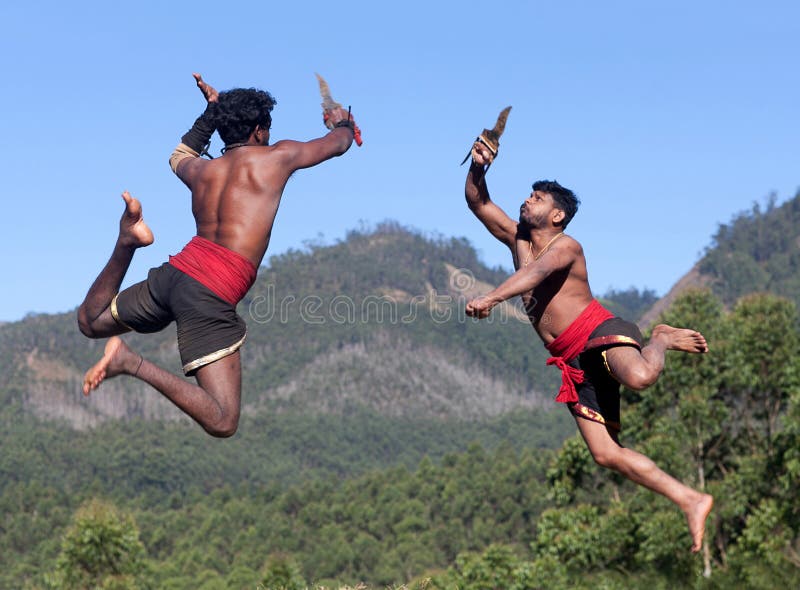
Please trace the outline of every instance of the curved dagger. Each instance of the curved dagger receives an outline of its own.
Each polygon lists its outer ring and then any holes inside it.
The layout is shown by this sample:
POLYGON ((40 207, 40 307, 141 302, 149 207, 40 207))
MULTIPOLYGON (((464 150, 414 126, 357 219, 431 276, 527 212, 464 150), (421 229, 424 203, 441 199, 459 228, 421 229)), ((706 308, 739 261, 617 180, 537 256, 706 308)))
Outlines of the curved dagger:
MULTIPOLYGON (((492 130, 484 129, 482 133, 474 140, 483 144, 492 152, 493 158, 497 155, 499 148, 499 140, 505 129, 508 116, 512 107, 508 106, 500 112, 492 130)), ((471 147, 461 164, 462 166, 473 152, 471 147)), ((487 170, 491 163, 486 168, 487 170)))
MULTIPOLYGON (((318 73, 314 73, 318 80, 320 90, 320 94, 323 100, 321 104, 324 112, 338 108, 343 108, 341 104, 333 100, 328 83, 318 73)), ((354 139, 357 145, 361 146, 363 142, 360 129, 353 120, 354 130, 354 139)), ((348 110, 348 117, 349 113, 349 107, 348 110)))

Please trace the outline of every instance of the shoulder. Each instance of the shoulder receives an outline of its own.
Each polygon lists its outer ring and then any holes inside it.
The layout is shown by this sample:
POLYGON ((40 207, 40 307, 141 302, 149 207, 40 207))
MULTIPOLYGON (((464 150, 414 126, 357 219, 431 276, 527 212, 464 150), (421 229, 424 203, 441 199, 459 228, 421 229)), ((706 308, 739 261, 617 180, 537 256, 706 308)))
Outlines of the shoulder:
POLYGON ((583 250, 582 245, 576 239, 569 235, 564 234, 559 241, 562 242, 562 245, 573 250, 582 252, 583 250))
POLYGON ((564 234, 547 247, 547 252, 541 257, 545 264, 561 268, 568 266, 584 258, 583 249, 580 243, 570 236, 564 234))
POLYGON ((561 239, 560 238, 554 246, 559 247, 575 258, 584 258, 584 251, 580 242, 571 236, 564 234, 561 239))
POLYGON ((294 140, 283 139, 278 141, 274 143, 270 146, 272 150, 278 151, 295 149, 304 143, 294 140))
POLYGON ((184 183, 189 184, 200 174, 211 161, 200 157, 194 157, 185 159, 179 163, 176 169, 176 174, 184 183))
POLYGON ((290 158, 302 151, 304 144, 303 142, 292 140, 280 140, 260 152, 258 156, 265 158, 270 157, 282 159, 283 158, 290 158))

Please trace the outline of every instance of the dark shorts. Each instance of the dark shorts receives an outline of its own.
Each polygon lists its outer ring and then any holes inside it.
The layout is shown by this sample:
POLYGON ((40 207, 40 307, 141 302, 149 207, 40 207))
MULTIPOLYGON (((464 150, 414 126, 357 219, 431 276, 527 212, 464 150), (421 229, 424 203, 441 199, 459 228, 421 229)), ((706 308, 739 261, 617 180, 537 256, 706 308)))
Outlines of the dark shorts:
POLYGON ((236 312, 235 306, 224 300, 201 283, 167 263, 149 271, 147 280, 138 283, 119 293, 112 302, 111 313, 118 322, 136 332, 151 333, 160 331, 172 322, 176 321, 178 345, 185 375, 192 375, 201 367, 233 353, 243 344, 246 333, 246 323, 236 312))
POLYGON ((642 334, 636 325, 619 318, 612 318, 602 323, 592 333, 583 352, 568 364, 584 371, 584 382, 576 385, 579 402, 568 404, 570 410, 574 415, 600 423, 618 432, 621 428, 620 417, 620 384, 611 374, 605 354, 608 349, 617 346, 633 346, 641 350, 643 343, 642 334))

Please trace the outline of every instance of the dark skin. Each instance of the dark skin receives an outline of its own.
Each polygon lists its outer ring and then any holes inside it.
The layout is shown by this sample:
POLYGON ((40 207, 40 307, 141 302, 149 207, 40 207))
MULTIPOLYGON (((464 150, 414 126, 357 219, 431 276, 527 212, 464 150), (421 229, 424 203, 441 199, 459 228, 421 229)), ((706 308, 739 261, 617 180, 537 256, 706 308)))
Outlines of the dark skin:
MULTIPOLYGON (((192 191, 192 208, 198 235, 221 245, 247 258, 257 267, 265 255, 282 195, 288 179, 295 171, 313 166, 346 152, 352 144, 353 132, 347 127, 336 128, 322 137, 306 142, 284 140, 269 146, 269 130, 256 126, 244 146, 229 150, 218 159, 186 158, 178 164, 176 174, 192 191)), ((133 351, 117 336, 130 330, 116 322, 110 311, 110 304, 119 289, 136 249, 153 243, 153 235, 145 223, 140 202, 125 192, 123 196, 126 207, 121 219, 119 236, 110 259, 90 289, 78 312, 79 327, 84 334, 92 338, 110 337, 102 358, 85 374, 83 392, 87 395, 105 379, 122 374, 132 375, 151 385, 192 418, 213 436, 226 437, 235 433, 240 416, 241 382, 240 351, 235 352, 202 367, 196 373, 197 385, 180 378, 148 361, 133 351)), ((194 74, 197 85, 208 102, 218 101, 218 92, 205 82, 199 74, 194 74)), ((343 108, 329 112, 333 124, 350 116, 343 108)))
MULTIPOLYGON (((520 222, 510 222, 514 227, 507 235, 507 244, 512 251, 512 259, 517 272, 491 293, 469 302, 466 313, 472 317, 487 318, 494 306, 517 295, 521 295, 530 320, 545 344, 549 344, 578 317, 580 313, 592 300, 583 251, 579 243, 571 237, 561 234, 561 229, 557 224, 563 217, 563 211, 556 208, 551 195, 537 191, 531 193, 521 207, 520 222), (539 225, 531 225, 531 220, 539 225)), ((482 215, 490 205, 483 201, 478 209, 482 215)))
MULTIPOLYGON (((346 152, 352 144, 354 133, 347 127, 336 128, 325 136, 306 142, 283 140, 269 146, 270 131, 257 126, 249 137, 247 145, 226 151, 222 157, 211 160, 196 158, 183 160, 177 167, 177 176, 192 190, 192 210, 197 226, 197 235, 217 243, 248 258, 255 266, 259 266, 268 246, 272 228, 286 183, 295 171, 313 166, 346 152)), ((218 94, 196 74, 197 85, 210 103, 216 100, 218 94)), ((346 109, 337 109, 330 114, 334 123, 348 118, 346 109)))
MULTIPOLYGON (((583 249, 577 241, 563 233, 564 212, 547 192, 533 191, 520 207, 519 221, 514 221, 499 207, 491 201, 485 179, 484 168, 493 159, 490 151, 478 142, 473 147, 473 160, 466 179, 465 196, 469 207, 490 233, 509 248, 516 272, 494 290, 467 303, 466 314, 477 319, 487 318, 495 306, 516 296, 521 296, 530 320, 545 345, 549 344, 571 324, 592 301, 583 249)), ((685 513, 692 541, 691 552, 698 552, 702 546, 706 519, 713 505, 713 497, 690 488, 659 469, 650 458, 620 445, 617 432, 597 422, 575 416, 577 426, 596 462, 672 500, 685 513)), ((654 383, 663 369, 667 349, 689 353, 705 353, 708 349, 705 338, 697 331, 660 324, 653 329, 650 341, 641 351, 627 345, 610 348, 605 355, 612 374, 622 385, 640 391, 654 383)))

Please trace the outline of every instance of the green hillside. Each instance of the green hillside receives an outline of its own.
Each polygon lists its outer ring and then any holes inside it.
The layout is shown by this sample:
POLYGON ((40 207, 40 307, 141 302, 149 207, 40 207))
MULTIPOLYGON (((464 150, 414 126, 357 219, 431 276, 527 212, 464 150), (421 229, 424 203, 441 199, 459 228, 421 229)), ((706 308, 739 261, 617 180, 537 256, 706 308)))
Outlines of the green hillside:
MULTIPOLYGON (((248 340, 244 349, 243 418, 238 435, 226 442, 212 439, 153 392, 130 378, 112 379, 87 398, 80 394, 82 374, 101 354, 103 342, 88 340, 78 332, 73 314, 38 315, 0 326, 1 402, 0 494, 4 497, 31 496, 23 505, 36 507, 40 493, 61 498, 63 511, 49 515, 47 528, 27 527, 0 560, 14 561, 25 555, 53 557, 57 544, 47 545, 54 527, 64 526, 67 512, 94 495, 127 503, 132 499, 147 506, 165 506, 179 498, 201 498, 221 486, 282 490, 309 480, 353 477, 373 470, 399 466, 413 469, 424 456, 437 461, 476 442, 490 450, 510 441, 512 448, 556 448, 572 429, 570 417, 550 401, 559 374, 544 367, 544 351, 531 329, 510 306, 492 321, 479 323, 464 317, 463 306, 471 294, 503 279, 505 273, 482 266, 466 240, 428 238, 390 223, 369 232, 353 232, 339 244, 317 245, 272 258, 239 310, 248 323, 248 340)), ((158 335, 126 335, 126 341, 149 358, 179 373, 174 327, 158 335)))
MULTIPOLYGON (((512 307, 498 313, 495 321, 479 323, 463 316, 464 303, 471 292, 503 279, 503 272, 480 265, 473 248, 464 240, 430 238, 389 223, 369 232, 353 232, 342 242, 273 257, 238 310, 248 321, 248 340, 243 350, 243 420, 237 436, 224 442, 211 439, 151 389, 127 377, 110 380, 88 398, 80 394, 82 372, 100 356, 104 342, 86 339, 78 332, 73 314, 40 315, 0 326, 0 364, 4 378, 0 386, 2 433, 6 477, 0 484, 31 482, 79 491, 84 485, 111 497, 147 497, 149 502, 161 502, 174 493, 203 492, 220 485, 292 485, 314 477, 350 477, 372 469, 401 465, 412 469, 424 455, 436 460, 475 441, 490 449, 509 439, 514 448, 556 447, 572 430, 569 416, 551 402, 559 373, 544 366, 545 353, 530 326, 515 317, 512 307)), ((177 373, 179 366, 173 327, 161 334, 124 336, 141 353, 177 373)))
POLYGON ((711 279, 710 283, 715 294, 727 304, 731 304, 744 295, 754 292, 768 292, 786 297, 800 304, 800 192, 792 199, 778 206, 774 194, 763 207, 756 203, 750 211, 740 213, 727 224, 721 224, 713 238, 713 242, 699 264, 700 272, 711 279))
MULTIPOLYGON (((72 314, 34 316, 0 326, 0 446, 0 588, 290 588, 365 583, 372 589, 404 584, 427 589, 648 587, 753 588, 793 587, 800 583, 800 515, 796 507, 800 422, 797 311, 793 302, 768 295, 741 298, 727 308, 709 291, 687 293, 666 312, 665 321, 698 327, 708 336, 712 352, 702 357, 671 356, 660 384, 642 393, 625 392, 623 443, 646 452, 682 481, 716 495, 706 553, 691 557, 681 513, 662 499, 594 466, 566 411, 551 401, 560 375, 544 365, 544 349, 513 307, 498 310, 492 323, 463 318, 464 301, 504 279, 505 271, 483 267, 466 240, 427 237, 390 223, 330 245, 315 245, 271 259, 240 309, 250 329, 244 352, 244 410, 239 432, 231 439, 215 440, 131 378, 113 379, 87 399, 80 394, 82 371, 98 357, 103 345, 80 336, 72 314)), ((179 366, 172 329, 163 334, 126 337, 131 345, 177 373, 179 366)), ((652 291, 607 293, 603 301, 632 318, 652 302, 652 291)))
MULTIPOLYGON (((340 414, 362 406, 386 417, 484 419, 516 409, 549 407, 559 372, 544 367, 545 351, 515 306, 504 306, 491 321, 480 323, 464 316, 465 300, 502 280, 504 273, 480 265, 473 248, 463 239, 430 239, 389 223, 368 233, 354 232, 341 242, 273 257, 238 310, 248 323, 248 339, 243 351, 243 399, 245 415, 255 415, 263 411, 340 414)), ((7 365, 7 382, 0 386, 0 399, 8 405, 20 405, 42 419, 63 419, 79 430, 110 419, 180 419, 178 412, 141 384, 125 377, 108 382, 87 400, 77 395, 83 373, 101 354, 103 342, 86 340, 77 330, 72 314, 34 316, 0 327, 0 356, 7 365)), ((126 335, 130 344, 147 357, 179 373, 174 327, 158 335, 126 335)))
POLYGON ((800 192, 779 206, 773 194, 763 206, 756 202, 751 209, 735 215, 729 223, 720 225, 701 259, 661 298, 646 311, 638 321, 641 327, 651 326, 658 316, 672 304, 680 294, 690 289, 709 288, 729 307, 743 296, 753 293, 770 293, 786 297, 800 305, 800 192))
MULTIPOLYGON (((707 526, 707 550, 690 555, 688 532, 679 510, 662 498, 594 466, 579 436, 569 437, 558 451, 532 446, 517 451, 512 444, 528 430, 542 427, 523 414, 510 419, 503 426, 508 439, 489 450, 475 443, 413 465, 371 470, 344 479, 334 473, 288 485, 277 479, 265 483, 252 445, 229 447, 237 441, 214 441, 180 425, 152 429, 149 420, 110 424, 84 433, 40 429, 34 421, 5 420, 1 469, 3 518, 0 539, 0 588, 293 588, 366 584, 360 588, 485 589, 696 588, 700 589, 797 587, 800 577, 796 551, 800 538, 800 514, 795 497, 800 480, 800 333, 783 327, 797 323, 797 308, 785 299, 764 295, 743 298, 729 313, 708 291, 686 294, 662 318, 668 322, 697 326, 713 345, 708 355, 672 355, 658 385, 643 392, 625 392, 623 441, 643 451, 680 480, 715 495, 715 508, 707 526)), ((336 444, 338 420, 280 422, 283 430, 253 417, 242 428, 305 446, 306 459, 327 444, 336 444)), ((355 416, 342 424, 363 446, 358 420, 366 424, 375 416, 355 416)), ((397 450, 418 440, 410 422, 406 431, 394 430, 397 450)), ((385 450, 361 447, 370 457, 385 450)), ((297 455, 295 469, 306 468, 297 455)), ((360 457, 341 456, 342 464, 360 457)))

